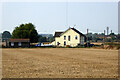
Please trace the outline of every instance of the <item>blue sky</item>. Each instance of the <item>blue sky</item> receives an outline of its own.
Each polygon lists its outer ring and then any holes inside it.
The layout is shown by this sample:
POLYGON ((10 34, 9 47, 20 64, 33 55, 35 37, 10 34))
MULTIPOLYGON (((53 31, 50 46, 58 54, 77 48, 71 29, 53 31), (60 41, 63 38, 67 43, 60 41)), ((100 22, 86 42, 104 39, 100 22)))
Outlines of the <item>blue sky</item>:
POLYGON ((70 3, 62 2, 4 2, 2 5, 2 32, 6 30, 12 32, 15 27, 18 26, 23 23, 32 23, 35 25, 38 32, 39 33, 50 33, 54 34, 55 31, 64 31, 70 27, 68 26, 74 27, 72 26, 76 25, 75 28, 85 34, 86 33, 86 29, 88 28, 90 32, 103 32, 106 28, 108 25, 111 31, 112 28, 113 32, 117 33, 118 31, 118 3, 116 2, 68 2, 70 3))

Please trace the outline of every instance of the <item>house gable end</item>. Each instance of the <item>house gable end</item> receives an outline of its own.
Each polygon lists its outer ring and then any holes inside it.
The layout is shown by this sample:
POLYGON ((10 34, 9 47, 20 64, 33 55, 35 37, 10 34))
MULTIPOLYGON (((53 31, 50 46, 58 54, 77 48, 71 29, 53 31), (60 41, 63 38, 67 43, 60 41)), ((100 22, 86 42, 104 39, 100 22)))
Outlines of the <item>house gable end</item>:
POLYGON ((70 30, 72 30, 78 34, 84 36, 86 35, 84 35, 80 32, 74 28, 70 28, 68 29, 64 32, 61 34, 59 35, 61 36, 70 30))
POLYGON ((74 28, 70 28, 77 33, 82 36, 86 36, 80 32, 76 29, 74 28))

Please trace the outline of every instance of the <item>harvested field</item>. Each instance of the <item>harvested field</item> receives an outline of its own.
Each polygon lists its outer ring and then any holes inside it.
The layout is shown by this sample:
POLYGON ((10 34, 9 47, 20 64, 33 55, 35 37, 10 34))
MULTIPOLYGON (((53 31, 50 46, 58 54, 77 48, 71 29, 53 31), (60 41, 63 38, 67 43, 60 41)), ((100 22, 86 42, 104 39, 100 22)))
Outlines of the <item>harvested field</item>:
POLYGON ((2 70, 3 78, 114 78, 118 76, 118 50, 110 50, 98 49, 80 48, 19 48, 13 49, 7 48, 2 50, 2 70))

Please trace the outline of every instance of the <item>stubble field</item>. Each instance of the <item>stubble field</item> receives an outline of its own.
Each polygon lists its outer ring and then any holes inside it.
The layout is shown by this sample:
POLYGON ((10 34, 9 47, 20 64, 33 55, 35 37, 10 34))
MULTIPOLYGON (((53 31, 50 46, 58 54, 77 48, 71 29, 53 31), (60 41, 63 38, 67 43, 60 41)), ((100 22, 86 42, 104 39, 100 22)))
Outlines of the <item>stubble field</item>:
POLYGON ((96 49, 78 48, 27 48, 16 48, 12 49, 8 48, 9 49, 2 49, 2 72, 3 78, 114 78, 118 76, 118 50, 112 50, 96 49))

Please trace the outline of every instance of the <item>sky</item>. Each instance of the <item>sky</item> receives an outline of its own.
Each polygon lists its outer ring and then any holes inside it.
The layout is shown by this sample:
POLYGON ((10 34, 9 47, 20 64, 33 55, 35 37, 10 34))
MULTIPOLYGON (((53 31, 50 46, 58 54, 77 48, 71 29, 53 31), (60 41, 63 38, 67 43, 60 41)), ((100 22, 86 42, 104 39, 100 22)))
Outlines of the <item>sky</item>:
POLYGON ((3 2, 2 5, 2 18, 1 23, 2 21, 0 33, 7 30, 8 31, 12 32, 16 26, 18 26, 21 24, 29 23, 33 23, 35 26, 38 32, 38 33, 42 34, 54 34, 55 31, 64 31, 70 27, 74 27, 84 34, 86 34, 87 29, 89 29, 89 32, 98 33, 103 33, 104 30, 106 30, 106 27, 109 27, 109 33, 111 29, 114 33, 118 33, 118 3, 116 2, 3 2))

